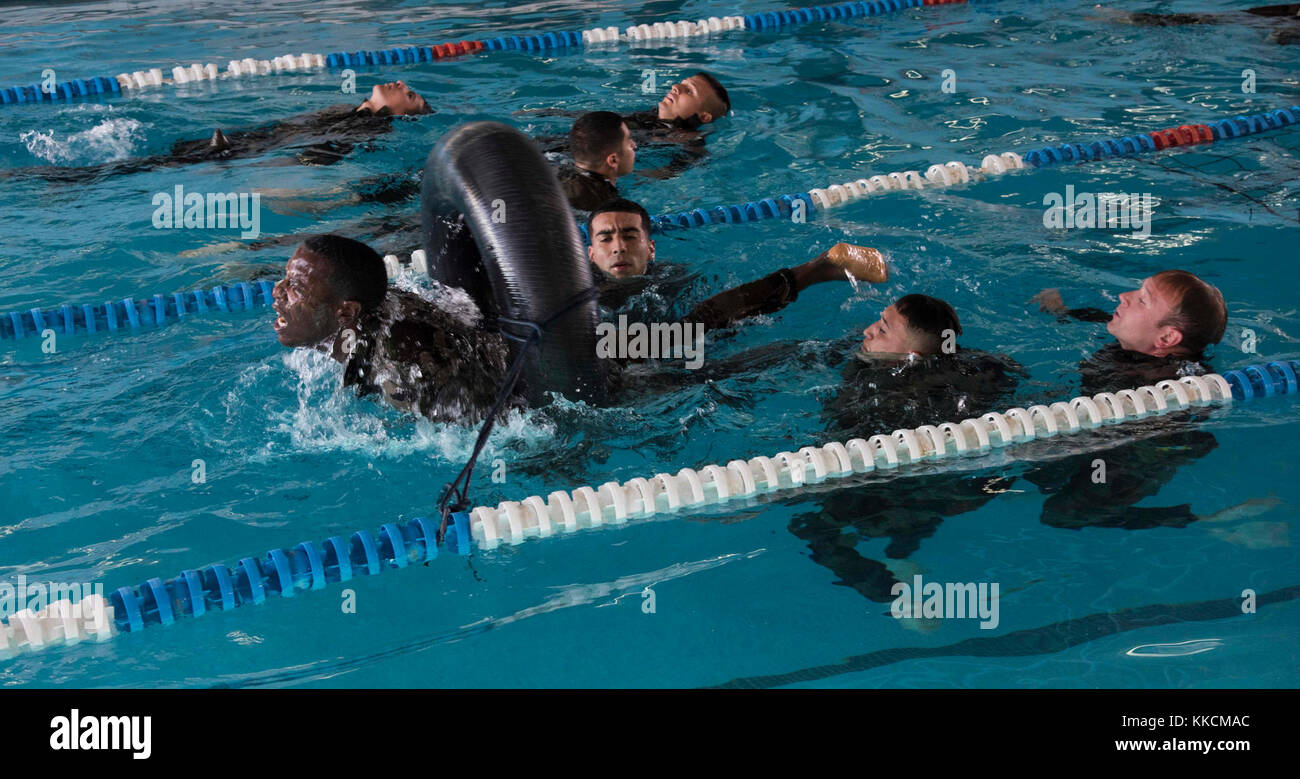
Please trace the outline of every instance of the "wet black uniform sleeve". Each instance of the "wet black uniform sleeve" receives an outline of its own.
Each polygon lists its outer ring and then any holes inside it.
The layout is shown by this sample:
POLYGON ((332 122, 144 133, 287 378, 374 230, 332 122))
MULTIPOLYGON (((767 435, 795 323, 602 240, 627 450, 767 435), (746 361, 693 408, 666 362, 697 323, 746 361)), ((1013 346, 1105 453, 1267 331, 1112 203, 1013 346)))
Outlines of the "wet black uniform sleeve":
POLYGON ((74 167, 35 166, 0 174, 0 179, 28 175, 59 183, 90 184, 115 176, 209 161, 247 158, 286 148, 300 148, 299 161, 303 164, 333 164, 351 152, 356 144, 390 131, 393 118, 385 113, 356 112, 354 106, 340 105, 285 120, 224 133, 224 142, 214 144, 212 136, 176 141, 166 153, 98 165, 74 167))
POLYGON ((557 172, 557 178, 571 207, 584 211, 593 211, 608 201, 619 196, 615 186, 602 176, 580 170, 571 166, 563 166, 557 172))
POLYGON ((1277 4, 1246 9, 1246 13, 1260 16, 1271 17, 1300 17, 1300 4, 1277 4))
POLYGON ((1088 307, 1068 309, 1062 316, 1068 317, 1080 321, 1098 323, 1109 322, 1112 317, 1112 314, 1101 309, 1088 307))
POLYGON ((796 300, 799 292, 791 269, 784 268, 757 280, 744 284, 715 295, 697 306, 682 319, 689 323, 703 323, 706 331, 723 328, 748 317, 777 312, 796 300))
POLYGON ((182 164, 207 160, 247 158, 286 148, 299 148, 298 158, 302 164, 321 165, 333 164, 352 151, 355 145, 391 131, 392 118, 385 111, 377 114, 366 111, 357 111, 355 106, 345 104, 332 106, 313 112, 254 127, 225 132, 225 144, 213 144, 211 138, 177 141, 170 152, 174 162, 182 164))
POLYGON ((1130 13, 1125 15, 1125 19, 1132 23, 1144 26, 1174 26, 1229 23, 1241 20, 1240 13, 1246 13, 1258 16, 1275 18, 1295 17, 1300 16, 1300 4, 1277 4, 1250 8, 1229 13, 1174 13, 1170 14, 1150 13, 1130 13))
POLYGON ((355 186, 355 191, 360 201, 367 203, 392 204, 408 201, 420 192, 420 182, 418 176, 407 173, 391 174, 363 179, 355 186))
MULTIPOLYGON (((699 276, 678 270, 665 263, 656 263, 655 267, 647 270, 647 275, 630 278, 615 278, 592 266, 600 292, 599 303, 602 308, 630 315, 636 321, 663 321, 674 318, 669 310, 699 276), (652 289, 656 292, 655 299, 667 302, 668 306, 649 311, 625 311, 632 299, 652 289)), ((695 306, 678 321, 690 324, 702 323, 706 331, 724 328, 748 317, 777 312, 797 299, 798 290, 791 270, 781 269, 760 279, 735 287, 713 296, 695 306)))
POLYGON ((656 109, 623 115, 623 120, 638 145, 650 148, 670 148, 668 163, 654 169, 656 178, 664 179, 673 177, 687 169, 704 161, 707 157, 704 136, 696 132, 701 123, 693 119, 668 121, 658 118, 656 109))
POLYGON ((1228 21, 1224 14, 1206 13, 1185 13, 1163 14, 1142 12, 1128 14, 1126 20, 1134 24, 1145 26, 1176 26, 1202 24, 1214 24, 1228 21))

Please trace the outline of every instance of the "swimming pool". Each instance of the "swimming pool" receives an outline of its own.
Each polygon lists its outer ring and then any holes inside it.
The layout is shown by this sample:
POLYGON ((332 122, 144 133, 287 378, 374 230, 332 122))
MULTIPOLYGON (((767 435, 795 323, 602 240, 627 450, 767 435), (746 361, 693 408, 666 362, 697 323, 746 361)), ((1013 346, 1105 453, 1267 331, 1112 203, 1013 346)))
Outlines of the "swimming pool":
MULTIPOLYGON (((871 528, 843 527, 842 542, 906 578, 1001 584, 1000 623, 989 631, 970 620, 898 621, 817 562, 791 528, 866 493, 853 489, 809 492, 486 552, 349 583, 354 610, 340 588, 0 662, 5 686, 412 686, 1293 687, 1300 612, 1288 597, 1226 620, 1208 603, 1294 588, 1297 556, 1289 541, 1300 484, 1289 456, 1298 427, 1294 402, 1283 397, 1217 410, 1198 428, 1210 436, 1141 507, 1188 505, 1206 515, 1252 499, 1251 511, 1220 521, 1136 530, 1047 525, 1044 495, 1025 475, 1067 453, 1085 469, 1100 445, 1083 441, 953 464, 938 477, 1005 478, 985 502, 938 522, 903 559, 887 557, 888 538, 871 528)), ((1297 47, 1272 45, 1253 27, 1144 29, 1108 24, 1056 4, 1008 0, 705 39, 560 53, 498 52, 415 66, 357 67, 359 86, 402 77, 436 107, 333 167, 281 167, 266 159, 143 172, 74 188, 23 175, 6 178, 0 311, 189 289, 245 279, 288 256, 286 248, 232 248, 237 232, 154 229, 155 192, 263 190, 262 234, 339 231, 389 251, 410 251, 382 223, 407 218, 415 205, 319 207, 357 178, 417 169, 437 137, 462 121, 502 118, 533 134, 564 132, 568 119, 519 112, 546 108, 635 110, 655 101, 641 90, 648 69, 660 84, 705 67, 727 84, 736 114, 709 129, 709 161, 665 182, 631 178, 619 188, 655 213, 741 202, 873 174, 1267 111, 1297 103, 1297 47), (1242 93, 1243 55, 1255 72, 1256 93, 1242 93), (956 93, 942 91, 945 68, 956 74, 956 93)), ((420 422, 338 390, 338 369, 323 358, 278 347, 264 309, 110 337, 67 336, 50 355, 34 340, 1 344, 0 577, 124 584, 427 513, 470 451, 474 429, 420 422), (204 460, 205 483, 193 482, 194 460, 204 460)), ((963 316, 963 343, 1012 355, 1031 372, 1018 397, 1060 400, 1079 394, 1075 364, 1105 341, 1098 326, 1057 324, 1026 301, 1043 287, 1059 287, 1070 304, 1108 307, 1138 280, 1162 268, 1185 267, 1220 287, 1229 301, 1230 327, 1213 363, 1217 370, 1300 356, 1292 286, 1300 130, 1291 128, 1209 147, 1012 174, 971 186, 886 194, 833 209, 802 225, 779 220, 661 234, 657 253, 703 274, 695 298, 811 257, 841 239, 887 251, 895 276, 879 288, 819 285, 783 312, 748 323, 708 347, 711 359, 783 339, 803 342, 805 354, 862 328, 898 295, 919 290, 948 299, 963 316), (1076 191, 1150 192, 1158 202, 1149 239, 1121 230, 1044 228, 1044 195, 1076 191), (1243 327, 1257 334, 1257 354, 1241 352, 1243 327)), ((282 2, 211 21, 202 8, 142 10, 124 35, 120 19, 96 4, 11 13, 3 36, 5 85, 35 81, 46 67, 68 77, 295 51, 335 51, 780 9, 776 4, 538 4, 519 9, 471 5, 282 2)), ((495 432, 472 489, 478 504, 791 449, 821 433, 820 406, 840 377, 819 359, 789 359, 769 368, 669 393, 636 407, 596 409, 570 403, 515 418, 495 432), (491 461, 505 461, 506 482, 491 482, 491 461)), ((337 75, 326 72, 163 88, 111 101, 3 107, 0 166, 83 165, 165 151, 173 141, 342 102, 337 75)))

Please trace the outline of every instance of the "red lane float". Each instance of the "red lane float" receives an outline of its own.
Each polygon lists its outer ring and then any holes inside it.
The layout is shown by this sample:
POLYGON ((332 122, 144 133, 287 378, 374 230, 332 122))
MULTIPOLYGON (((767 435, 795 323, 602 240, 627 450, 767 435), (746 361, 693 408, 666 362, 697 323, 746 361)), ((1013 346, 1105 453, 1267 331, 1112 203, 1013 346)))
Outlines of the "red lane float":
POLYGON ((1196 125, 1183 125, 1178 127, 1153 131, 1148 134, 1152 139, 1157 149, 1191 145, 1199 143, 1209 143, 1214 141, 1214 136, 1212 131, 1207 125, 1200 124, 1196 125))

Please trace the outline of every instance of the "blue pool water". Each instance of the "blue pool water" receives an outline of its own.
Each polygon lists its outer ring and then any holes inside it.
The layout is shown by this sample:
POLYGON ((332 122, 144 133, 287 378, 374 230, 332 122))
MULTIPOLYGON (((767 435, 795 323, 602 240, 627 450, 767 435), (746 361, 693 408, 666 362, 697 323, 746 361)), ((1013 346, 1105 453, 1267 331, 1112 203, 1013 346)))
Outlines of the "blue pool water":
MULTIPOLYGON (((1058 528, 1043 521, 1045 497, 1024 474, 1067 453, 1087 468, 1089 438, 947 465, 950 475, 1007 476, 1006 492, 943 521, 902 561, 886 557, 887 539, 846 528, 844 543, 906 578, 1001 584, 1000 625, 985 631, 969 620, 900 622, 816 562, 790 525, 862 493, 850 488, 753 501, 492 551, 354 581, 355 613, 344 613, 341 587, 112 639, 0 661, 4 686, 688 686, 729 684, 872 687, 1295 687, 1300 604, 1288 598, 1230 618, 1206 604, 1300 585, 1293 533, 1300 501, 1296 402, 1283 397, 1217 410, 1201 426, 1215 446, 1180 467, 1141 507, 1188 505, 1202 516, 1251 500, 1252 511, 1178 528, 1058 528)), ((410 67, 358 68, 358 88, 401 77, 437 108, 330 168, 274 165, 283 156, 155 170, 73 187, 21 173, 32 166, 95 164, 166 151, 173 142, 342 102, 336 73, 297 74, 146 90, 125 99, 0 109, 0 179, 0 311, 166 293, 240 280, 287 259, 289 248, 249 249, 232 230, 154 230, 154 192, 263 191, 262 233, 342 231, 388 251, 411 249, 377 223, 410 218, 414 204, 324 207, 357 178, 416 169, 444 130, 473 119, 505 120, 532 134, 565 132, 569 119, 520 112, 540 108, 638 110, 658 99, 640 92, 646 69, 662 84, 704 67, 729 86, 735 114, 709 128, 709 162, 666 182, 630 177, 619 187, 656 213, 738 202, 938 163, 1257 113, 1299 103, 1300 46, 1277 46, 1253 25, 1144 29, 1099 20, 1080 4, 1008 0, 676 43, 543 55, 501 51, 410 67), (1255 70, 1256 92, 1242 93, 1243 68, 1255 70), (956 73, 956 93, 940 90, 943 69, 956 73)), ((266 309, 113 337, 68 336, 48 355, 36 340, 0 344, 0 577, 124 585, 427 513, 470 451, 474 430, 416 420, 340 390, 336 364, 277 346, 266 309), (193 460, 205 460, 206 484, 191 483, 193 460)), ((1193 271, 1224 290, 1231 318, 1215 369, 1300 356, 1300 312, 1295 297, 1300 128, 1212 146, 1020 173, 954 189, 885 194, 829 211, 810 221, 699 228, 658 237, 658 254, 704 274, 696 298, 811 257, 839 240, 880 247, 895 270, 889 283, 873 289, 826 283, 708 347, 710 359, 782 339, 821 345, 862 329, 896 296, 917 290, 949 299, 962 316, 965 344, 1011 354, 1031 372, 1021 396, 1063 400, 1078 394, 1075 364, 1105 342, 1101 326, 1056 323, 1026 301, 1041 288, 1058 286, 1069 303, 1109 308, 1142 277, 1172 266, 1193 271), (1042 199, 1068 185, 1085 192, 1150 192, 1158 201, 1150 239, 1115 230, 1047 230, 1042 199), (1243 327, 1258 334, 1258 354, 1241 352, 1243 327)), ((96 2, 7 11, 0 42, 0 85, 33 83, 52 67, 60 80, 179 64, 380 47, 776 10, 778 3, 453 3, 297 0, 242 10, 207 4, 136 4, 128 17, 96 2)), ((802 360, 671 393, 634 407, 598 409, 567 403, 513 418, 494 433, 472 490, 478 504, 795 449, 821 433, 820 403, 836 386, 837 370, 802 360), (505 484, 488 479, 495 458, 508 464, 505 484)), ((1196 9, 1225 10, 1250 4, 1199 0, 1196 9)), ((1126 1, 1132 11, 1168 5, 1126 1)))

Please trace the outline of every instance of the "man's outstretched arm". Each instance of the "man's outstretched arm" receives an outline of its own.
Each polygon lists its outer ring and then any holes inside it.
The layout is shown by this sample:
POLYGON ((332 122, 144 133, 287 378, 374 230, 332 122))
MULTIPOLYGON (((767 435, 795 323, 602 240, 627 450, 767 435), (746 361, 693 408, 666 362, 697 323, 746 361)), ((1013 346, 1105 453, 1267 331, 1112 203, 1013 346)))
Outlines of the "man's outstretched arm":
POLYGON ((889 279, 888 269, 881 254, 876 249, 839 243, 807 262, 792 268, 784 268, 757 280, 722 292, 701 303, 685 317, 683 321, 704 323, 706 330, 724 327, 751 316, 778 312, 798 298, 799 292, 816 283, 851 279, 872 283, 883 283, 889 279))
POLYGON ((1053 288, 1044 290, 1030 299, 1030 303, 1038 303, 1040 311, 1054 314, 1061 318, 1067 317, 1081 321, 1097 323, 1109 322, 1112 317, 1110 313, 1100 309, 1091 307, 1073 308, 1066 308, 1058 289, 1053 288))

